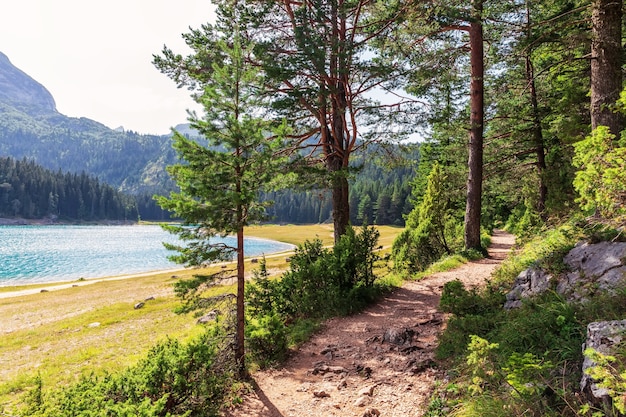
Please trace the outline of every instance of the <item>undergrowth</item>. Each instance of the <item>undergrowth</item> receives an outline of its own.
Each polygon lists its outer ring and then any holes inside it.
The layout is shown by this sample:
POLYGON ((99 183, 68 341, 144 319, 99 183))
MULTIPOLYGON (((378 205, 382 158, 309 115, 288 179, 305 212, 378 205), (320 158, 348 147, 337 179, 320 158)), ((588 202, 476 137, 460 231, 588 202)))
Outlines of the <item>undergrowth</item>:
MULTIPOLYGON (((584 304, 571 304, 554 292, 548 292, 538 297, 524 301, 522 307, 508 311, 502 308, 504 297, 519 272, 531 265, 538 265, 554 274, 566 272, 562 257, 581 239, 596 241, 615 237, 616 233, 603 227, 574 220, 529 240, 502 264, 485 289, 467 290, 460 281, 449 282, 444 287, 440 308, 452 314, 437 350, 437 357, 449 364, 451 383, 439 387, 433 397, 427 416, 451 415, 457 416, 583 416, 618 415, 613 411, 588 402, 584 396, 578 395, 583 357, 581 346, 584 342, 587 324, 592 321, 622 319, 626 313, 626 288, 614 294, 595 297, 584 304)), ((619 381, 619 372, 603 371, 608 381, 619 381)))
MULTIPOLYGON (((223 407, 241 403, 240 390, 246 387, 245 382, 235 378, 237 366, 234 360, 234 322, 232 312, 232 293, 217 294, 214 286, 205 291, 186 292, 179 313, 212 309, 211 313, 216 319, 200 336, 187 342, 170 339, 156 345, 135 365, 117 372, 100 372, 84 376, 78 381, 62 387, 45 386, 39 375, 30 378, 28 383, 31 387, 18 410, 20 416, 46 417, 59 416, 141 416, 145 417, 168 416, 215 416, 223 407), (207 300, 218 301, 211 304, 207 300)), ((291 259, 289 270, 279 279, 270 277, 263 261, 247 291, 246 349, 251 369, 272 366, 283 361, 291 348, 310 338, 324 319, 334 316, 352 314, 364 308, 397 283, 399 277, 393 276, 379 281, 376 273, 387 262, 378 255, 378 230, 364 226, 360 233, 350 228, 333 250, 324 248, 321 240, 309 241, 299 247, 291 259)), ((191 279, 188 285, 195 285, 191 279)), ((1 407, 0 414, 6 413, 1 407)))

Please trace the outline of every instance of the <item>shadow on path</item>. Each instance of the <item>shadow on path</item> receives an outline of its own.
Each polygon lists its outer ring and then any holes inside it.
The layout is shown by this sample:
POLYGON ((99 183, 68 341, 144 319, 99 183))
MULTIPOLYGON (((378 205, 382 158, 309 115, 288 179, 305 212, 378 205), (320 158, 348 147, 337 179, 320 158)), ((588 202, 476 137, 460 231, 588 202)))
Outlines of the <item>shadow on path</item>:
POLYGON ((482 285, 513 246, 512 235, 496 230, 493 235, 488 258, 466 264, 455 270, 435 274, 420 281, 409 281, 360 313, 351 316, 332 318, 279 369, 262 371, 255 374, 255 392, 246 399, 242 407, 233 410, 224 417, 249 417, 256 416, 275 417, 338 416, 363 415, 364 409, 354 405, 364 387, 375 386, 375 390, 369 401, 382 415, 395 416, 415 415, 419 408, 426 404, 436 380, 440 377, 438 369, 432 367, 438 337, 445 324, 445 315, 438 310, 442 287, 447 282, 458 278, 470 287, 482 285), (388 331, 410 329, 412 339, 408 345, 394 345, 384 341, 388 331), (325 373, 315 372, 321 366, 332 370, 325 373), (335 375, 332 369, 344 370, 335 375))

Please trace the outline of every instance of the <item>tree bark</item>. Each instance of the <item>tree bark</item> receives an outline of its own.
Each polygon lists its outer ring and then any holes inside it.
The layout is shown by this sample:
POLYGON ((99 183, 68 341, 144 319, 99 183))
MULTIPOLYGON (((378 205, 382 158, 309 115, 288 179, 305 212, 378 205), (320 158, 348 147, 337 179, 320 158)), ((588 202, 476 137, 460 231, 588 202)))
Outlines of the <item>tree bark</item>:
POLYGON ((539 189, 537 207, 538 213, 543 214, 545 210, 548 190, 545 180, 545 175, 547 168, 545 154, 545 148, 538 103, 536 87, 534 77, 534 70, 530 56, 526 56, 526 71, 527 81, 530 93, 532 110, 533 124, 533 139, 537 161, 536 166, 539 179, 539 189))
POLYGON ((474 10, 474 16, 470 24, 469 32, 470 42, 470 60, 471 72, 470 95, 470 134, 469 147, 467 193, 465 221, 465 249, 481 248, 480 238, 483 161, 484 103, 484 64, 483 41, 482 12, 482 0, 475 0, 473 4, 474 10))
POLYGON ((237 286, 236 309, 236 318, 237 322, 236 329, 236 337, 235 360, 239 376, 243 379, 247 374, 245 362, 245 319, 244 300, 245 280, 244 257, 244 230, 241 226, 237 232, 237 286))
POLYGON ((346 16, 334 0, 331 4, 332 42, 330 58, 330 87, 331 132, 328 138, 331 142, 330 151, 326 156, 327 160, 327 167, 331 173, 332 183, 332 191, 334 234, 334 241, 336 245, 346 231, 350 221, 349 198, 349 185, 344 171, 348 166, 348 157, 350 153, 346 130, 347 90, 349 70, 346 53, 347 44, 346 16))
POLYGON ((349 186, 348 181, 343 171, 342 158, 332 156, 326 160, 328 169, 331 173, 332 179, 332 208, 334 232, 334 242, 337 243, 341 237, 346 231, 350 221, 349 196, 349 186))
POLYGON ((623 53, 621 44, 622 30, 622 0, 593 0, 592 5, 591 81, 591 112, 592 130, 601 125, 609 127, 610 132, 618 137, 623 128, 624 122, 622 115, 614 111, 613 106, 619 98, 622 88, 622 76, 621 69, 623 61, 623 53))

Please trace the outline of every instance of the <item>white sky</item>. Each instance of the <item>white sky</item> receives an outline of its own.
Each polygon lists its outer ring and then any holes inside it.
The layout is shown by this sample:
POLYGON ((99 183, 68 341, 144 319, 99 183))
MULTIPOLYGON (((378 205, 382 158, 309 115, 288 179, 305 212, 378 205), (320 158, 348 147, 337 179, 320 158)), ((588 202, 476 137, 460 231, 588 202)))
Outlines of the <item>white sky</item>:
POLYGON ((5 0, 0 8, 0 49, 14 65, 46 87, 54 97, 59 112, 72 117, 87 117, 113 128, 120 127, 146 134, 165 134, 175 125, 186 122, 188 108, 197 108, 186 89, 177 89, 176 84, 152 65, 152 55, 160 53, 164 45, 183 55, 190 53, 180 35, 189 31, 189 27, 197 28, 203 23, 214 21, 214 8, 210 0, 5 0))

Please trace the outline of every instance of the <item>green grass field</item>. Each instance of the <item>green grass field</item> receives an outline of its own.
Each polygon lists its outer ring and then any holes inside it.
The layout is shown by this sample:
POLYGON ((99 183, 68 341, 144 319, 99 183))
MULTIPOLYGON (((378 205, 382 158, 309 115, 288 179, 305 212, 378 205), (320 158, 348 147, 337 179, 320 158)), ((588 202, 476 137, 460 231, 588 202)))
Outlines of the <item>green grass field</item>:
MULTIPOLYGON (((78 379, 83 374, 105 370, 112 371, 134 364, 156 342, 168 337, 185 339, 200 331, 193 316, 176 314, 172 311, 179 303, 172 291, 172 283, 200 271, 194 270, 181 270, 157 273, 126 279, 87 280, 68 284, 65 289, 52 289, 51 284, 0 288, 0 295, 19 290, 32 290, 36 293, 16 297, 0 298, 0 361, 3 365, 0 369, 0 413, 3 405, 8 411, 32 385, 36 376, 40 375, 45 387, 58 386, 78 379), (151 297, 155 299, 146 301, 143 308, 135 309, 133 305, 151 297)), ((326 245, 333 245, 332 225, 262 225, 246 229, 246 236, 277 240, 298 245, 308 239, 320 238, 326 245)), ((289 252, 266 257, 267 269, 276 273, 287 268, 289 252)), ((396 227, 378 226, 381 236, 379 242, 385 253, 401 229, 396 227)), ((245 267, 248 272, 257 267, 248 260, 245 267)), ((233 286, 221 286, 221 291, 234 291, 233 286)), ((222 266, 216 266, 201 272, 214 271, 222 266)))

